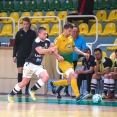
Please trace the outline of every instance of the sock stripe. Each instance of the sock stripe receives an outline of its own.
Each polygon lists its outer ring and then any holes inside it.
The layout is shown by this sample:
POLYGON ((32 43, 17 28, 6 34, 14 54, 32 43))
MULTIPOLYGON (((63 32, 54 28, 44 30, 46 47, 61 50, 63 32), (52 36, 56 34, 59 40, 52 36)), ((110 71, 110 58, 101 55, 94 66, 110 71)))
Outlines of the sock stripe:
POLYGON ((20 91, 17 91, 14 87, 13 91, 14 93, 18 93, 20 91))
POLYGON ((36 83, 41 89, 41 87, 38 82, 36 83))

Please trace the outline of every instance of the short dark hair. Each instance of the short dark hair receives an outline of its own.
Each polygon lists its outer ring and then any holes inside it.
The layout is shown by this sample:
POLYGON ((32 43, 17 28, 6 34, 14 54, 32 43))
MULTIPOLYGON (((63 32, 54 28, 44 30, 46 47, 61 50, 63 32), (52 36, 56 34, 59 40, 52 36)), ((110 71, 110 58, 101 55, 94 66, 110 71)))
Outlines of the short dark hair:
POLYGON ((69 28, 73 29, 73 25, 69 22, 68 22, 64 25, 64 29, 69 29, 69 28))
POLYGON ((39 27, 38 30, 39 34, 42 30, 46 30, 47 29, 43 27, 39 27))
POLYGON ((101 54, 102 52, 103 51, 99 48, 95 48, 94 51, 94 52, 99 51, 100 51, 101 54))
POLYGON ((87 50, 90 51, 91 54, 91 51, 89 47, 87 50))
POLYGON ((27 17, 23 18, 23 21, 25 21, 29 23, 30 23, 30 19, 27 17))
POLYGON ((115 51, 116 54, 117 50, 117 48, 115 51))

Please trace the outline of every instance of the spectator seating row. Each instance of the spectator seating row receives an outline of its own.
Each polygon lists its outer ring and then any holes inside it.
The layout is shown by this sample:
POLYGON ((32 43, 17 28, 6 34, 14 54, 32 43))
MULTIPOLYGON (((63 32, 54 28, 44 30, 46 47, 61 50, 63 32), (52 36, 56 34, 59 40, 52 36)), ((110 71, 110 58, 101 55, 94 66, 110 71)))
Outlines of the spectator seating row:
MULTIPOLYGON (((104 31, 101 24, 99 22, 98 24, 98 35, 101 36, 111 36, 109 35, 113 36, 117 36, 117 34, 116 25, 114 23, 110 23, 106 24, 105 28, 104 26, 104 31)), ((85 23, 81 23, 79 26, 80 31, 79 35, 88 36, 95 36, 96 34, 96 23, 95 23, 91 26, 90 31, 88 25, 85 23)), ((50 37, 51 36, 57 36, 58 34, 59 28, 58 23, 57 23, 53 25, 51 31, 50 28, 49 24, 45 23, 45 24, 40 25, 44 27, 45 27, 50 37)), ((8 36, 12 36, 12 25, 10 24, 6 24, 1 31, 0 36, 6 36, 6 35, 8 36)), ((16 25, 15 29, 15 33, 16 33, 18 29, 16 25)), ((34 25, 37 29, 36 25, 37 24, 32 24, 34 25)), ((60 30, 61 30, 62 33, 62 25, 60 30)), ((20 26, 22 25, 21 23, 20 26)))
MULTIPOLYGON (((113 36, 117 36, 117 32, 115 23, 107 23, 105 27, 104 26, 104 31, 101 24, 99 22, 98 24, 98 35, 101 36, 109 36, 109 35, 113 36)), ((80 31, 80 35, 89 36, 95 36, 96 34, 96 23, 95 23, 92 25, 90 31, 88 25, 86 23, 82 23, 79 25, 80 31)))
POLYGON ((95 10, 106 9, 117 9, 117 0, 114 0, 112 3, 112 0, 101 0, 100 4, 99 1, 100 0, 94 0, 94 8, 95 10))
POLYGON ((36 0, 32 0, 28 1, 28 2, 27 6, 24 0, 21 0, 17 1, 17 2, 14 6, 14 1, 10 0, 8 0, 8 2, 7 0, 5 4, 3 7, 3 3, 4 2, 0 1, 0 11, 11 11, 9 12, 16 11, 24 11, 22 12, 27 11, 32 11, 30 10, 35 11, 39 11, 46 10, 44 11, 53 10, 60 10, 58 11, 63 10, 69 9, 70 10, 74 10, 76 9, 78 4, 78 0, 76 0, 76 1, 73 5, 73 1, 71 0, 65 0, 62 2, 59 0, 52 0, 52 1, 49 5, 49 0, 41 0, 38 5, 36 0))
MULTIPOLYGON (((97 19, 98 17, 98 22, 110 22, 117 21, 117 9, 110 11, 109 16, 108 14, 108 18, 107 19, 107 14, 106 10, 98 10, 96 14, 97 19)), ((58 12, 58 14, 56 15, 54 11, 49 11, 44 15, 46 16, 58 16, 62 22, 67 15, 68 17, 68 12, 66 11, 62 11, 58 12)), ((38 19, 33 19, 32 18, 31 23, 37 23, 35 22, 44 23, 50 22, 54 23, 56 23, 59 21, 55 18, 50 18, 42 19, 44 18, 40 18, 38 19)), ((15 20, 15 24, 16 22, 17 24, 20 17, 19 13, 17 12, 13 12, 10 14, 10 18, 11 17, 15 20)), ((21 16, 22 17, 30 17, 31 15, 31 13, 29 12, 23 12, 21 16)), ((34 12, 33 16, 43 16, 43 13, 40 11, 36 12, 34 12)), ((8 17, 7 13, 5 12, 1 12, 0 15, 0 17, 8 17)), ((10 20, 2 20, 1 23, 12 23, 12 21, 10 20)), ((96 22, 96 20, 90 19, 92 20, 88 20, 91 22, 96 22)), ((77 22, 84 22, 81 20, 79 21, 77 22)), ((72 11, 71 13, 75 12, 76 11, 72 11)))
MULTIPOLYGON (((44 27, 45 27, 49 36, 57 36, 59 31, 59 25, 58 24, 54 24, 51 29, 50 31, 50 27, 49 24, 43 24, 39 26, 44 27)), ((11 24, 8 24, 4 25, 4 26, 0 33, 0 36, 13 36, 13 29, 11 24)), ((16 25, 15 30, 15 35, 17 33, 18 29, 18 25, 16 25)), ((37 29, 38 28, 36 24, 31 24, 37 29)), ((62 27, 61 25, 60 30, 62 33, 62 27)), ((22 24, 20 24, 20 29, 22 26, 22 24)))
MULTIPOLYGON (((28 3, 26 6, 25 0, 18 0, 16 4, 15 5, 13 0, 5 0, 6 2, 4 6, 3 7, 3 3, 4 2, 0 1, 0 11, 24 11, 22 12, 26 11, 30 11, 30 10, 34 11, 38 11, 41 10, 39 11, 46 10, 44 11, 53 10, 67 10, 65 9, 72 10, 76 10, 78 5, 78 0, 76 0, 74 3, 73 0, 65 0, 61 2, 60 0, 52 0, 51 4, 50 2, 49 4, 49 0, 41 0, 38 5, 37 0, 32 0, 28 1, 28 3)), ((112 3, 111 0, 101 0, 100 4, 98 0, 94 0, 94 9, 98 9, 96 10, 103 9, 116 9, 117 7, 117 0, 114 0, 112 3)))
MULTIPOLYGON (((50 18, 42 19, 44 18, 40 18, 38 19, 33 19, 32 18, 31 23, 37 23, 35 22, 43 23, 50 22, 57 23, 58 21, 58 20, 54 18, 50 18)), ((10 18, 11 16, 15 21, 15 23, 19 23, 18 22, 20 16, 18 12, 14 12, 10 14, 10 18)), ((69 14, 65 11, 60 11, 58 14, 59 19, 62 21, 63 21, 63 19, 69 14)), ((31 15, 31 13, 29 12, 23 12, 21 16, 22 17, 30 17, 31 15)), ((47 12, 45 16, 55 16, 55 12, 54 11, 51 11, 47 12)), ((35 12, 33 16, 37 16, 35 17, 39 16, 43 16, 43 13, 39 11, 40 12, 35 12)), ((1 14, 0 12, 0 17, 8 17, 7 13, 6 12, 2 12, 1 14)), ((5 19, 0 22, 2 23, 12 23, 12 21, 11 20, 7 20, 5 19)))
MULTIPOLYGON (((117 46, 110 46, 112 47, 107 47, 107 50, 110 51, 115 51, 117 48, 117 46)), ((116 38, 113 44, 117 44, 117 40, 116 38)))

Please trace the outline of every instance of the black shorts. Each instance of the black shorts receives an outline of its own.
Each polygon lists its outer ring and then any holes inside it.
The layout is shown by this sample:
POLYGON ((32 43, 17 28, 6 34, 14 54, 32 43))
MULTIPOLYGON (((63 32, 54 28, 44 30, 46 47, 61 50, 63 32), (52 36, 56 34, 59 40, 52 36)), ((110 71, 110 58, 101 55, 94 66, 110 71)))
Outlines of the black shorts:
POLYGON ((17 69, 19 67, 23 67, 25 62, 25 59, 28 57, 23 57, 19 55, 18 57, 17 55, 17 69))

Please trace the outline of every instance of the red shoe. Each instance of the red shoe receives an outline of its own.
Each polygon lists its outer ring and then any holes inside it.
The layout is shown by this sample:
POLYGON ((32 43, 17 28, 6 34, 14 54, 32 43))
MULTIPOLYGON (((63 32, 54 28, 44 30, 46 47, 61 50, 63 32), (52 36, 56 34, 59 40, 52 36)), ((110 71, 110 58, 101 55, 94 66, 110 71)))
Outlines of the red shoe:
POLYGON ((110 99, 111 99, 115 97, 114 94, 115 93, 111 93, 105 98, 110 99))

